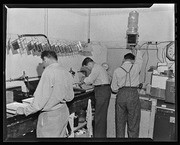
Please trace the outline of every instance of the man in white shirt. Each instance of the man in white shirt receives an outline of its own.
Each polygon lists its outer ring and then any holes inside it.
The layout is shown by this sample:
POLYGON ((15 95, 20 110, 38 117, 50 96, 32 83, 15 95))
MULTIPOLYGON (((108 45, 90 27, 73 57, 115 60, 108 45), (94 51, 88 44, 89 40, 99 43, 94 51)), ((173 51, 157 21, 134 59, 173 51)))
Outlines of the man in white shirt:
POLYGON ((115 108, 116 128, 116 137, 124 138, 125 136, 125 132, 126 122, 127 124, 127 129, 128 137, 133 138, 138 138, 139 136, 140 116, 141 116, 140 103, 138 92, 139 82, 139 77, 143 61, 141 52, 138 49, 137 52, 136 59, 135 57, 135 48, 133 48, 133 52, 134 54, 130 53, 124 55, 124 59, 123 64, 114 71, 111 86, 112 91, 117 93, 116 100, 115 108))
POLYGON ((53 51, 48 51, 46 50, 42 52, 41 57, 43 61, 43 65, 45 66, 45 69, 42 75, 35 92, 34 93, 34 99, 32 103, 28 106, 24 108, 19 107, 17 110, 17 114, 25 114, 26 116, 35 112, 40 111, 37 124, 37 129, 36 131, 37 137, 65 137, 66 135, 66 127, 68 122, 69 114, 69 110, 66 104, 66 101, 71 101, 74 97, 73 84, 73 80, 72 76, 69 72, 59 65, 57 56, 55 52, 53 51))
POLYGON ((101 65, 95 63, 91 58, 88 57, 83 60, 82 65, 88 67, 91 71, 91 72, 88 77, 85 78, 84 81, 87 84, 91 84, 95 86, 94 88, 95 94, 95 120, 94 133, 94 137, 101 137, 105 138, 107 135, 107 113, 110 99, 111 93, 110 83, 109 80, 107 72, 101 65))

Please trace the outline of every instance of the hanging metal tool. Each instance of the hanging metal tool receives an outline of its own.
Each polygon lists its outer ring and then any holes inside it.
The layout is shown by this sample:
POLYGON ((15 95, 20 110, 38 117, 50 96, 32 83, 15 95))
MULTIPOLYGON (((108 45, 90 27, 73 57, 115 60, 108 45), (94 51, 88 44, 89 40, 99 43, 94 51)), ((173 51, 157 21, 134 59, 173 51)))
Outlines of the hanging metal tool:
POLYGON ((18 35, 19 38, 26 37, 45 37, 49 46, 50 50, 51 48, 51 44, 50 46, 49 40, 46 35, 42 34, 21 34, 23 35, 18 35))

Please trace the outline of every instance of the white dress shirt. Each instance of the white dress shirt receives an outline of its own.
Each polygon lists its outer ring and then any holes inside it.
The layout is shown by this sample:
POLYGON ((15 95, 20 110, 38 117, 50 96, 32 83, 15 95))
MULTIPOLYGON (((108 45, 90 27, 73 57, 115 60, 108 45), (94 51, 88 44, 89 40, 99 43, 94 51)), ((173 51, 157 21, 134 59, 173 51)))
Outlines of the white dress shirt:
MULTIPOLYGON (((141 69, 141 68, 143 61, 141 52, 138 50, 137 49, 137 54, 135 60, 135 62, 130 72, 130 78, 129 80, 129 75, 127 75, 127 78, 126 83, 125 85, 126 73, 122 68, 119 67, 114 70, 113 77, 111 85, 111 89, 115 92, 117 92, 119 88, 120 88, 124 86, 130 86, 134 87, 138 85, 139 85, 139 76, 141 69), (131 85, 130 83, 131 81, 131 85)), ((123 67, 128 73, 132 65, 132 63, 128 61, 125 61, 122 65, 121 67, 123 67)))
POLYGON ((108 84, 110 83, 109 80, 107 72, 101 65, 95 63, 93 68, 92 69, 92 70, 89 76, 84 79, 84 82, 87 84, 93 84, 95 86, 97 85, 108 84))
POLYGON ((44 72, 43 72, 40 80, 34 94, 34 99, 32 103, 24 109, 25 116, 35 112, 40 111, 38 110, 47 111, 54 110, 60 108, 60 107, 65 104, 60 103, 64 100, 66 101, 70 101, 74 98, 73 83, 73 79, 71 74, 66 70, 62 67, 60 67, 58 63, 53 63, 45 68, 44 72))

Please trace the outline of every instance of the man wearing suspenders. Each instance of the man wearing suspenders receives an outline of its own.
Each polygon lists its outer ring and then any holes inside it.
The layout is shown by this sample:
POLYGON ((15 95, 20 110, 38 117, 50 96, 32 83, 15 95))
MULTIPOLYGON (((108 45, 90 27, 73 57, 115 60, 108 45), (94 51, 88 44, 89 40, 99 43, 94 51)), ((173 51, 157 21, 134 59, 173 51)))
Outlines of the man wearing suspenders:
MULTIPOLYGON (((143 62, 141 53, 138 49, 136 53, 136 57, 135 59, 135 55, 131 53, 129 53, 125 55, 124 56, 123 64, 114 71, 113 76, 111 87, 112 91, 117 93, 116 99, 115 110, 115 115, 116 133, 116 137, 120 138, 124 138, 125 136, 125 132, 126 122, 127 124, 127 133, 129 138, 138 138, 139 136, 139 130, 141 113, 140 102, 138 93, 139 81, 139 77, 141 69, 142 64, 143 62)), ((134 50, 133 48, 133 53, 134 53, 135 48, 134 50)))

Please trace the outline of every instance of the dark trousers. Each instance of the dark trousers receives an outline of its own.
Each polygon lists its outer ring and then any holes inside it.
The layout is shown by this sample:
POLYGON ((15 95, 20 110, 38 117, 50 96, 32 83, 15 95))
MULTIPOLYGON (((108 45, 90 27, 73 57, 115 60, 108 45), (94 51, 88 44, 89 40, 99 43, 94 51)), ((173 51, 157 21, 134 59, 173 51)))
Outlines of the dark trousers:
POLYGON ((101 86, 99 87, 95 87, 95 117, 94 133, 94 137, 98 137, 105 138, 107 135, 107 114, 110 98, 111 94, 111 90, 110 86, 101 86))
POLYGON ((115 115, 116 133, 116 137, 120 138, 124 138, 125 136, 125 132, 126 122, 127 124, 127 133, 129 138, 138 138, 139 136, 139 130, 141 113, 140 102, 138 92, 136 88, 121 88, 118 93, 116 98, 115 111, 115 115))

